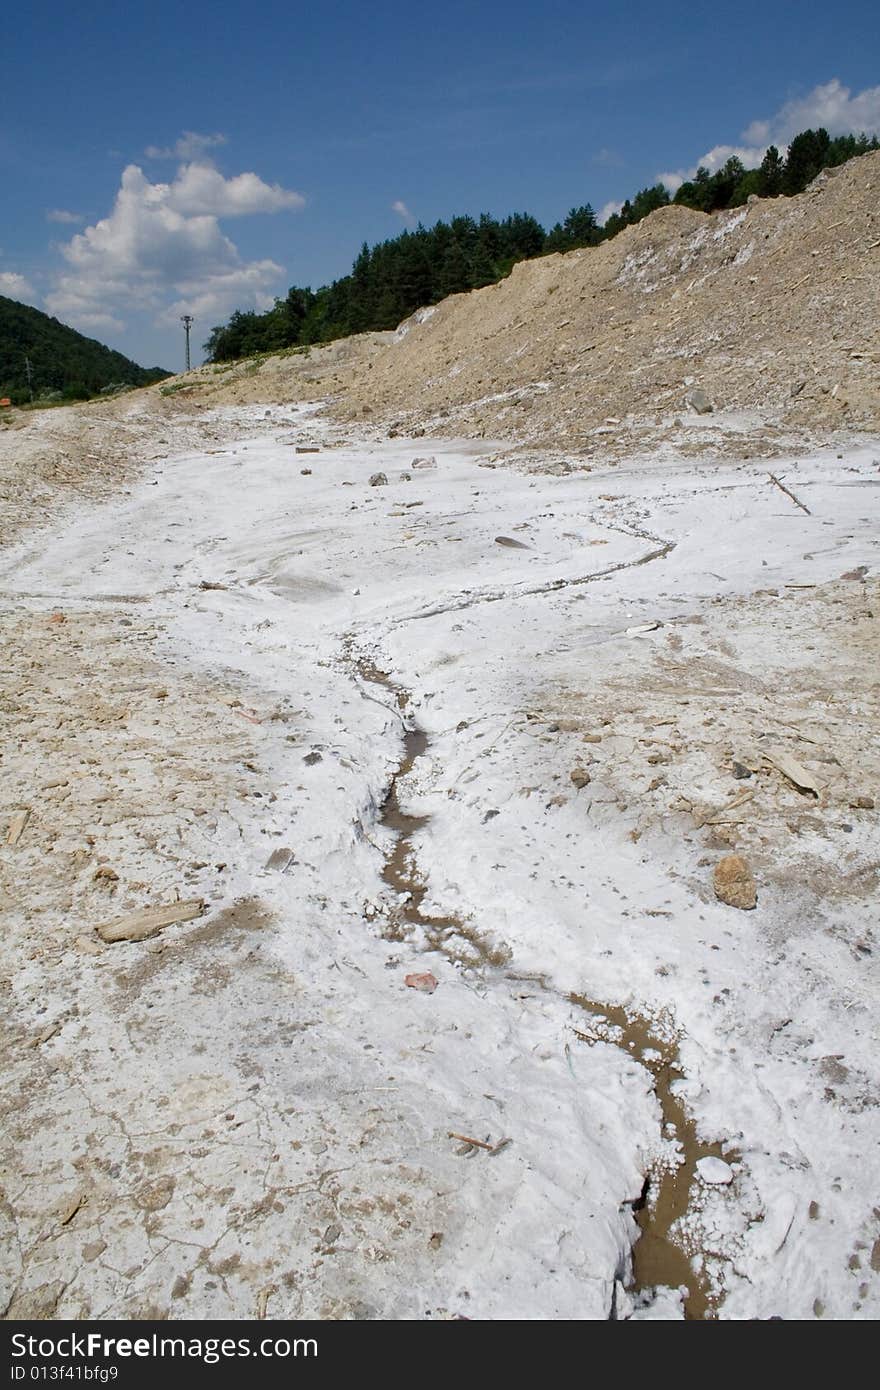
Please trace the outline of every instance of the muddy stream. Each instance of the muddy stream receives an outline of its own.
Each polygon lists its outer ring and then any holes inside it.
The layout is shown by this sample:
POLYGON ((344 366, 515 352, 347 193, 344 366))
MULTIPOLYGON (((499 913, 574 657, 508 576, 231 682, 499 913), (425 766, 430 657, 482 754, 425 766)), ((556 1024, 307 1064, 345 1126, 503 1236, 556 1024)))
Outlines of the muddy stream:
MULTIPOLYGON (((694 1269, 675 1226, 687 1214, 698 1161, 705 1156, 724 1157, 720 1144, 707 1144, 698 1138, 695 1125, 671 1087, 682 1075, 677 1041, 661 1036, 650 1020, 623 1008, 570 993, 566 1000, 584 1012, 584 1030, 573 1029, 576 1039, 588 1045, 598 1041, 610 1042, 623 1049, 649 1072, 661 1111, 664 1136, 677 1143, 680 1163, 649 1170, 633 1212, 640 1234, 632 1250, 633 1278, 627 1291, 634 1293, 660 1285, 687 1289, 684 1302, 686 1320, 714 1319, 715 1310, 707 1279, 694 1269)), ((359 679, 391 696, 402 726, 403 752, 380 809, 379 822, 396 837, 381 874, 396 903, 383 928, 385 938, 401 942, 417 936, 426 950, 436 950, 463 967, 493 967, 512 980, 522 978, 508 973, 510 950, 487 940, 469 923, 454 915, 435 916, 422 911, 427 889, 416 864, 414 840, 431 820, 402 811, 397 786, 429 748, 429 736, 407 717, 410 696, 379 668, 362 658, 354 662, 359 679)), ((557 993, 544 978, 529 976, 530 982, 557 993)))

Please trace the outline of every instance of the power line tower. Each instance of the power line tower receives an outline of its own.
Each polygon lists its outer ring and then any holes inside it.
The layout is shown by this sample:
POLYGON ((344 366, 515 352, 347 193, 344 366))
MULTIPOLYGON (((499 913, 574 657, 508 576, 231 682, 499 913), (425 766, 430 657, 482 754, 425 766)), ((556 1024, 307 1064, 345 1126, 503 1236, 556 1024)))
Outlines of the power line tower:
POLYGON ((189 372, 191 368, 190 349, 190 330, 194 320, 192 315, 186 314, 180 317, 184 326, 186 349, 186 354, 185 358, 186 364, 186 372, 189 372))
POLYGON ((25 368, 29 392, 30 402, 33 403, 33 394, 32 379, 33 371, 29 356, 25 354, 25 368))

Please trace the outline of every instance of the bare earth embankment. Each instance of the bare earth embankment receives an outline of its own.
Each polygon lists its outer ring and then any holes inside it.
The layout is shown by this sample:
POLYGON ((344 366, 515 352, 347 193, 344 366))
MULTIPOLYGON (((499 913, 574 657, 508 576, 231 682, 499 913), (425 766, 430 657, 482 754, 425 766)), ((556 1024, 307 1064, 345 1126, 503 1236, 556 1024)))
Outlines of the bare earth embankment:
POLYGON ((520 266, 503 285, 447 301, 402 328, 295 356, 196 372, 172 390, 15 418, 0 433, 2 494, 4 1030, 0 1301, 9 1317, 635 1318, 694 1316, 871 1318, 880 1305, 876 1043, 878 615, 877 155, 822 178, 807 194, 711 218, 671 208, 599 249, 520 266), (685 399, 699 387, 716 409, 699 415, 685 399))

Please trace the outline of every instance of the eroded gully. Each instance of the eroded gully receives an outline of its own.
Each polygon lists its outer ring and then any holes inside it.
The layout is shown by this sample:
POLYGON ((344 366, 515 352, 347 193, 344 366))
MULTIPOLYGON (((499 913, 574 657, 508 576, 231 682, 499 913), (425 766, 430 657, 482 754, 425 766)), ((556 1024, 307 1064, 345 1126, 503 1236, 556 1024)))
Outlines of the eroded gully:
MULTIPOLYGON (((678 1153, 678 1163, 654 1166, 646 1172, 642 1195, 632 1206, 640 1234, 632 1250, 633 1276, 629 1291, 634 1293, 660 1286, 685 1288, 684 1309, 688 1320, 705 1320, 715 1317, 715 1306, 705 1273, 697 1270, 689 1257, 700 1252, 685 1248, 681 1223, 688 1213, 695 1185, 697 1161, 706 1156, 722 1157, 721 1146, 700 1140, 694 1123, 672 1086, 683 1076, 676 1033, 631 1009, 555 989, 545 977, 529 975, 529 982, 579 1008, 584 1016, 583 1028, 573 1030, 575 1039, 588 1046, 599 1041, 619 1046, 648 1072, 662 1117, 664 1135, 672 1138, 678 1153)), ((522 978, 510 969, 511 953, 505 946, 489 941, 462 915, 436 915, 423 910, 427 887, 418 866, 414 841, 430 824, 430 817, 411 815, 402 809, 398 787, 430 749, 430 736, 411 719, 411 695, 374 661, 355 652, 350 638, 345 645, 346 659, 361 688, 371 686, 382 693, 378 701, 394 712, 401 725, 402 750, 379 809, 379 823, 394 836, 381 873, 390 894, 391 908, 382 925, 382 935, 393 941, 411 940, 424 951, 438 951, 461 967, 499 973, 510 983, 522 978)), ((633 527, 633 532, 657 546, 637 560, 614 565, 588 576, 506 591, 484 590, 461 595, 401 621, 428 618, 450 610, 586 584, 614 572, 666 557, 675 544, 633 527)))

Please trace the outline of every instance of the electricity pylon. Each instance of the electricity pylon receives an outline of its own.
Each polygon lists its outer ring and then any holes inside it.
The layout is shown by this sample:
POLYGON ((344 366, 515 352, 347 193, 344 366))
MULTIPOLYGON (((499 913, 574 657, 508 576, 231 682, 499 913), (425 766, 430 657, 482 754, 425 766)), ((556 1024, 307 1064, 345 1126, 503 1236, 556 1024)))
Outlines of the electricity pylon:
POLYGON ((193 316, 189 314, 181 315, 181 322, 184 324, 186 349, 186 372, 189 372, 191 367, 190 352, 190 331, 193 321, 193 316))

